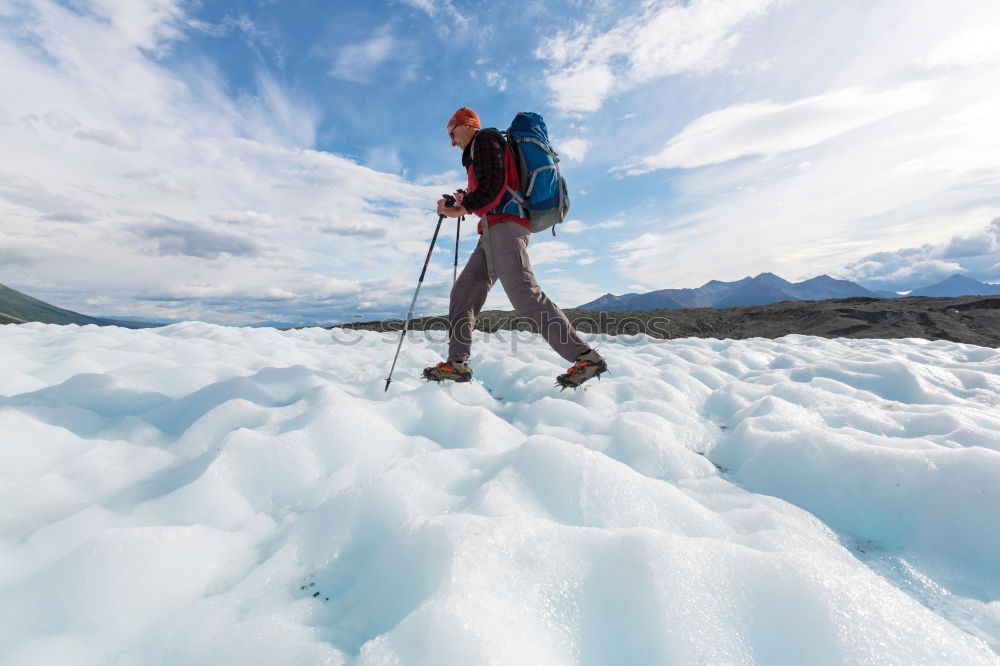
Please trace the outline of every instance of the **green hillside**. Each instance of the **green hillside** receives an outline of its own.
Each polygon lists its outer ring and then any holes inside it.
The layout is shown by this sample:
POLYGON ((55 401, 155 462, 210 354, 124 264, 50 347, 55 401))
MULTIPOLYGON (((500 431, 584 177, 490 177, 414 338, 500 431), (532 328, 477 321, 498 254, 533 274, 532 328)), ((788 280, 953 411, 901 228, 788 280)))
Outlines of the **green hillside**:
POLYGON ((58 324, 74 324, 83 325, 92 324, 104 326, 109 325, 115 325, 130 328, 144 328, 156 325, 133 322, 119 321, 92 317, 57 307, 22 293, 0 284, 0 324, 18 324, 28 322, 36 322, 58 324))

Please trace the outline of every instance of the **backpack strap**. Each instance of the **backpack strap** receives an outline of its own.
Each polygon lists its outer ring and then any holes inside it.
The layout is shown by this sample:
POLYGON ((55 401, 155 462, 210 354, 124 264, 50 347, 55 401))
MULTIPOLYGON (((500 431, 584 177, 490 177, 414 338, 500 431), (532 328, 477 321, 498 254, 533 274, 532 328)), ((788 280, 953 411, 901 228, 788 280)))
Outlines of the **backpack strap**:
POLYGON ((538 174, 543 171, 552 169, 556 170, 558 176, 559 170, 556 165, 546 165, 538 168, 531 173, 525 196, 529 197, 534 187, 536 180, 538 174))
MULTIPOLYGON (((511 197, 511 201, 500 207, 504 208, 513 202, 517 210, 517 216, 526 219, 530 219, 530 213, 525 206, 527 195, 519 192, 506 183, 508 179, 508 174, 506 174, 506 158, 505 161, 505 191, 511 197)), ((505 151, 510 150, 513 160, 520 160, 520 168, 517 172, 520 176, 526 168, 523 157, 518 150, 516 155, 507 139, 508 134, 505 132, 498 132, 503 140, 505 147, 505 151)), ((475 140, 474 136, 470 149, 470 162, 474 160, 475 140)), ((484 214, 484 228, 488 228, 488 220, 486 220, 484 214)), ((522 177, 522 186, 525 184, 522 177)), ((515 167, 519 166, 515 163, 515 167)))
POLYGON ((506 191, 510 194, 511 200, 517 208, 518 216, 524 218, 529 218, 528 212, 525 208, 525 198, 518 192, 506 184, 506 191))
POLYGON ((484 215, 483 222, 483 230, 481 238, 484 252, 488 278, 491 282, 495 281, 496 277, 492 247, 490 226, 486 217, 484 215))
MULTIPOLYGON (((483 247, 486 266, 488 279, 492 281, 496 279, 489 221, 488 216, 483 214, 481 223, 483 231, 482 230, 481 240, 483 247)), ((470 163, 474 161, 475 143, 475 139, 478 133, 474 136, 470 146, 470 163)))

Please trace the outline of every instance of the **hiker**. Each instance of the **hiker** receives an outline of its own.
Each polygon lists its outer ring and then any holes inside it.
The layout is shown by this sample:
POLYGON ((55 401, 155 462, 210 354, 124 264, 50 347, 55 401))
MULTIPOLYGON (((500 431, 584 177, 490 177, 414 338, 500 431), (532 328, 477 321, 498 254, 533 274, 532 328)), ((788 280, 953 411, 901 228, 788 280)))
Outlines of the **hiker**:
POLYGON ((523 197, 511 195, 521 188, 512 151, 499 131, 493 128, 481 129, 479 116, 471 108, 463 107, 454 113, 446 126, 452 145, 462 149, 462 163, 468 174, 467 192, 455 192, 456 206, 448 206, 445 198, 438 201, 438 214, 456 218, 473 212, 481 218, 478 227, 480 240, 451 291, 449 313, 449 352, 447 360, 423 370, 427 380, 468 382, 473 372, 469 366, 472 330, 490 289, 498 278, 517 313, 533 321, 544 338, 553 349, 573 366, 557 378, 557 386, 574 388, 607 370, 605 359, 580 338, 562 311, 542 292, 535 279, 526 250, 531 236, 531 223, 518 203, 523 197))

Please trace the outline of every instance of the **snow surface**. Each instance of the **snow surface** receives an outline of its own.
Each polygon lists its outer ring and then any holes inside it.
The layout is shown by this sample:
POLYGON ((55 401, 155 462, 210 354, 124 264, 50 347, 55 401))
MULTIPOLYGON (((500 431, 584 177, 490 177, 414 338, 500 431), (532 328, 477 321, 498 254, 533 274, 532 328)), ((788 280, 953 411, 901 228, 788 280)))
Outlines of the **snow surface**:
POLYGON ((831 340, 800 336, 739 341, 620 339, 600 342, 614 374, 580 392, 557 392, 552 380, 566 365, 543 342, 502 337, 476 343, 473 362, 477 383, 439 386, 419 380, 419 369, 440 359, 445 341, 405 345, 390 391, 382 392, 397 337, 357 332, 351 345, 323 330, 242 329, 186 323, 150 330, 24 324, 0 327, 0 662, 6 665, 351 664, 503 665, 780 664, 1000 664, 1000 351, 948 342, 831 340))

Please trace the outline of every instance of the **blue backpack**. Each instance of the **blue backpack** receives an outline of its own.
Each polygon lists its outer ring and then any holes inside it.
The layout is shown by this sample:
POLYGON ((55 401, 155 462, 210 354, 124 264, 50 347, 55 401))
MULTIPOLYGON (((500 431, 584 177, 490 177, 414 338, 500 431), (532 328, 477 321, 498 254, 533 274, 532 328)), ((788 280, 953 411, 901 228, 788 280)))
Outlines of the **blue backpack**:
POLYGON ((523 196, 519 201, 527 211, 534 233, 551 227, 555 236, 555 225, 563 221, 570 207, 567 186, 558 168, 559 158, 549 142, 546 125, 540 114, 529 112, 518 112, 505 134, 506 139, 512 150, 518 170, 523 196))

